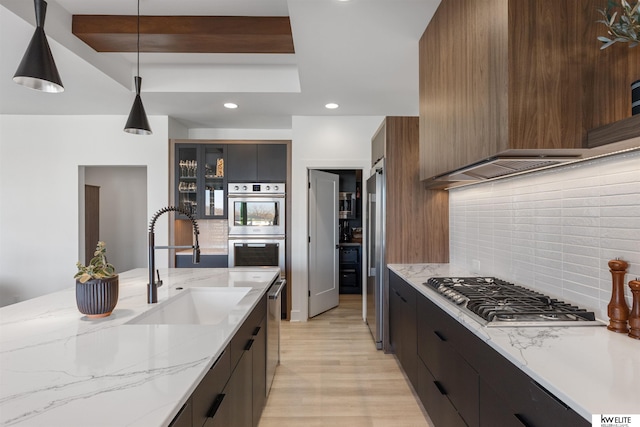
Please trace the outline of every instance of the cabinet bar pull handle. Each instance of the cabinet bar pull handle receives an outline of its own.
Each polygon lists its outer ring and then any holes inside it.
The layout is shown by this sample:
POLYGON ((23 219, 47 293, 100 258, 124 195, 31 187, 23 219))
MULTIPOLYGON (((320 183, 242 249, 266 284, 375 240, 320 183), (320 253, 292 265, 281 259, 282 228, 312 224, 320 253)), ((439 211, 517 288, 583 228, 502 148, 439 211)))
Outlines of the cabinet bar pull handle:
POLYGON ((441 341, 446 342, 447 340, 446 338, 443 334, 438 331, 434 331, 434 333, 441 341))
POLYGON ((530 426, 525 420, 523 416, 519 414, 514 414, 515 417, 518 421, 524 427, 530 427, 530 426))
POLYGON ((565 409, 568 410, 569 408, 564 402, 557 397, 535 381, 531 379, 530 383, 535 387, 551 398, 555 401, 565 409))
POLYGON ((225 397, 225 394, 219 394, 214 401, 211 407, 208 412, 207 417, 209 418, 213 418, 216 414, 222 402, 225 397))
POLYGON ((225 349, 222 353, 221 353, 213 364, 210 368, 211 369, 213 369, 217 364, 222 357, 226 352, 227 351, 225 347, 225 349))
POLYGON ((255 328, 253 332, 253 336, 257 336, 261 328, 260 326, 259 326, 255 328))
POLYGON ((433 382, 436 387, 441 394, 446 396, 447 394, 446 390, 445 389, 439 381, 435 380, 433 382))
POLYGON ((254 340, 252 339, 250 340, 249 340, 245 347, 244 351, 249 351, 251 348, 254 342, 254 340))

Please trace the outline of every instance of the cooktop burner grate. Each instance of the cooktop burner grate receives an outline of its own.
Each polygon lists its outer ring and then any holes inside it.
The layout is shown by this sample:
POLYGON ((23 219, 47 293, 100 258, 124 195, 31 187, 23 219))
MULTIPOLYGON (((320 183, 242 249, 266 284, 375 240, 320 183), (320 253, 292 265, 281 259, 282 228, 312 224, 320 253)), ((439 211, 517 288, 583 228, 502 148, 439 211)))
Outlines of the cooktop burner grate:
POLYGON ((492 277, 432 277, 426 284, 442 295, 481 319, 482 323, 488 326, 538 326, 556 322, 563 326, 576 325, 600 324, 596 320, 594 313, 527 288, 520 286, 492 277))

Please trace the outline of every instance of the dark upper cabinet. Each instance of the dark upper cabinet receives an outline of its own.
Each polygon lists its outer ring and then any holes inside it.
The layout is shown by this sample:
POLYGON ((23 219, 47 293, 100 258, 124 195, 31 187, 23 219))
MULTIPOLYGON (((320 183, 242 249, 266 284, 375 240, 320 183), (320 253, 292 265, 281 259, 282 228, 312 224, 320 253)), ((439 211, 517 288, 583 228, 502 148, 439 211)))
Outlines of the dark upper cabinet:
POLYGON ((228 168, 228 182, 257 182, 257 149, 255 144, 233 144, 228 146, 227 150, 228 168))
POLYGON ((230 144, 227 148, 228 171, 227 176, 228 182, 286 182, 287 172, 287 146, 284 144, 230 144))
POLYGON ((287 172, 287 146, 284 144, 261 144, 257 146, 257 178, 258 182, 286 182, 287 172))

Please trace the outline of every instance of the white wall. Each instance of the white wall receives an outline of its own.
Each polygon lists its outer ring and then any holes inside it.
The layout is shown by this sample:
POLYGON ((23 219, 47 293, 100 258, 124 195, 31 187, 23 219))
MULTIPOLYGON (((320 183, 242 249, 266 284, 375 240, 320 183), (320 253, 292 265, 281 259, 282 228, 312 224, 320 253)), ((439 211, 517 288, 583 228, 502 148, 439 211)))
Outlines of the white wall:
MULTIPOLYGON (((147 174, 146 167, 132 166, 84 166, 85 184, 100 187, 99 218, 99 239, 106 243, 108 260, 119 271, 125 271, 136 268, 144 268, 148 265, 147 234, 149 219, 147 215, 147 174)), ((79 238, 82 245, 84 236, 81 231, 79 238)), ((84 207, 80 204, 80 211, 84 207)))
MULTIPOLYGON (((122 129, 127 116, 33 116, 1 115, 0 120, 0 306, 74 286, 75 263, 79 258, 79 167, 95 165, 133 165, 146 166, 148 175, 147 186, 147 218, 151 217, 156 210, 166 205, 168 200, 168 118, 164 116, 149 116, 154 135, 142 136, 127 134, 122 129)), ((157 229, 158 243, 167 242, 168 218, 160 218, 157 229)), ((167 265, 165 257, 158 257, 159 267, 167 265)))
MULTIPOLYGON (((479 274, 495 276, 518 283, 596 311, 600 318, 607 320, 607 305, 611 297, 611 276, 607 262, 618 257, 630 264, 625 282, 640 276, 640 150, 567 166, 450 191, 450 249, 451 263, 464 266, 479 274)), ((629 288, 625 285, 627 300, 631 304, 629 288)))
POLYGON ((289 129, 227 129, 193 128, 189 130, 189 139, 209 139, 232 140, 292 140, 292 131, 289 129))
POLYGON ((320 117, 294 116, 292 122, 292 181, 289 187, 292 202, 296 208, 292 210, 291 239, 292 309, 290 317, 292 321, 306 321, 308 316, 308 264, 307 260, 308 252, 308 190, 308 170, 332 168, 341 169, 364 169, 365 173, 370 169, 371 155, 371 139, 384 117, 320 117))

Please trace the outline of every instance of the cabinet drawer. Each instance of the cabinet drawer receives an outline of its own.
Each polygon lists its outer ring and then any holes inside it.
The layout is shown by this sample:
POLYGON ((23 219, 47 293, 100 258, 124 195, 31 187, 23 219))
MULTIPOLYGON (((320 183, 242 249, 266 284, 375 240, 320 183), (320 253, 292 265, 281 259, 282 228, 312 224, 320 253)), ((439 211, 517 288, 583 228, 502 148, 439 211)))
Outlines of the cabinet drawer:
POLYGON ((514 414, 526 425, 531 427, 558 426, 582 426, 587 427, 592 424, 587 421, 545 389, 503 356, 473 335, 469 341, 468 353, 473 359, 473 364, 483 381, 494 393, 502 398, 504 405, 509 406, 514 414))
POLYGON ((244 352, 249 342, 253 337, 256 330, 260 325, 266 314, 267 310, 267 303, 266 296, 259 301, 257 305, 231 340, 230 346, 231 370, 233 370, 244 352))
POLYGON ((465 346, 470 336, 465 337, 451 331, 455 331, 443 317, 447 315, 425 298, 419 297, 417 303, 417 314, 418 334, 417 351, 419 358, 427 367, 436 381, 441 392, 446 395, 469 426, 477 426, 479 409, 479 376, 477 372, 462 355, 457 349, 465 346))
POLYGON ((436 427, 466 427, 465 422, 440 388, 439 385, 422 361, 418 359, 417 366, 417 374, 418 380, 417 393, 426 411, 434 423, 436 427))
POLYGON ((193 426, 202 426, 206 422, 215 403, 219 396, 222 392, 230 376, 230 352, 228 346, 200 383, 192 395, 193 421, 193 426))
POLYGON ((354 263, 354 264, 359 262, 359 253, 358 249, 354 248, 344 248, 344 247, 340 249, 339 259, 340 263, 354 263))
POLYGON ((526 427, 513 411, 498 394, 481 379, 480 382, 480 427, 526 427))
POLYGON ((357 275, 355 271, 351 272, 340 272, 340 276, 339 280, 340 286, 344 286, 353 287, 358 286, 358 284, 357 275))

